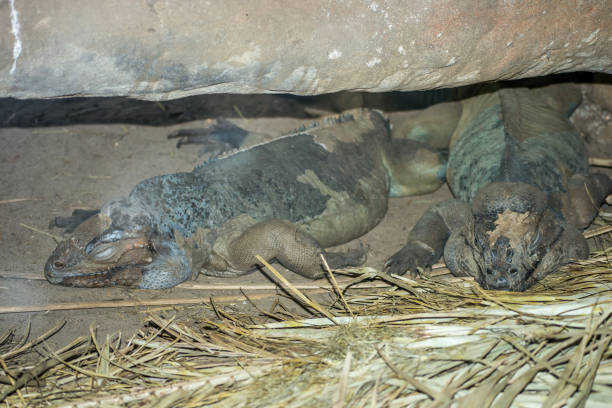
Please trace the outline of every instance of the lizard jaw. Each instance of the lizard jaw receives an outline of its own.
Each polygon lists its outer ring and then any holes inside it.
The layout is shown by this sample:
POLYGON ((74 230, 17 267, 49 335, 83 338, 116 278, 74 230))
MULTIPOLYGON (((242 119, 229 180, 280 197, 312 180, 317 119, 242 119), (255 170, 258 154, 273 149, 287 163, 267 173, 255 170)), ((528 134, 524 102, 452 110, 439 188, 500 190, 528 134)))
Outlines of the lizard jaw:
POLYGON ((100 270, 85 271, 81 270, 74 272, 58 272, 48 262, 45 266, 45 277, 51 283, 74 287, 85 287, 92 288, 97 287, 120 286, 135 287, 139 285, 142 277, 142 267, 145 265, 132 265, 112 267, 100 270))

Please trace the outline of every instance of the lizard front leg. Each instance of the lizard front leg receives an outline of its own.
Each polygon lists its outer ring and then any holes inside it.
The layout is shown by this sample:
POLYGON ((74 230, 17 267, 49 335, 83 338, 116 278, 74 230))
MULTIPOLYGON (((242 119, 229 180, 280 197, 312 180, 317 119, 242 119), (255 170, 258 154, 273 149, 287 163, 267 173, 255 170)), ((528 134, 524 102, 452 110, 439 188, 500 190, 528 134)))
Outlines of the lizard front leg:
POLYGON ((248 228, 240 235, 227 244, 225 260, 230 271, 222 274, 226 276, 231 274, 238 275, 251 270, 258 264, 256 254, 267 260, 276 259, 285 267, 303 276, 313 279, 317 279, 325 276, 320 255, 324 255, 330 267, 335 268, 346 266, 357 266, 362 264, 366 257, 366 250, 362 248, 348 251, 343 253, 333 252, 326 252, 313 237, 297 228, 294 224, 284 220, 270 219, 258 223, 248 228))
POLYGON ((389 258, 385 265, 386 272, 402 275, 408 271, 414 276, 418 274, 418 270, 428 268, 442 256, 446 243, 451 235, 465 228, 466 224, 473 225, 473 218, 470 207, 467 203, 456 199, 451 199, 435 205, 428 209, 410 232, 407 244, 399 251, 389 258))

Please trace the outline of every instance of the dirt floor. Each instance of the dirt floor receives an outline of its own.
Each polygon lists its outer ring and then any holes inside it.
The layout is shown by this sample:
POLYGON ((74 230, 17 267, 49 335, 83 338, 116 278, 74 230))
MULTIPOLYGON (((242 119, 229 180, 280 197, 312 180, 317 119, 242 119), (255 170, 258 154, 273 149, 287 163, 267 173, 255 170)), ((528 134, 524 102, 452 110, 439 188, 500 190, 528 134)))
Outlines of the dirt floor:
MULTIPOLYGON (((175 149, 176 141, 166 139, 167 134, 176 129, 206 125, 207 118, 221 116, 231 117, 233 122, 250 130, 273 133, 289 131, 308 121, 307 117, 312 114, 303 104, 313 102, 313 98, 302 100, 293 97, 271 96, 236 96, 222 95, 159 103, 132 101, 123 99, 47 101, 0 101, 0 175, 0 308, 83 302, 103 302, 124 300, 217 298, 238 305, 247 303, 238 290, 191 290, 175 288, 161 291, 131 290, 118 288, 80 289, 52 285, 43 280, 43 265, 56 244, 53 235, 62 240, 62 230, 47 227, 54 217, 68 215, 76 208, 96 209, 105 201, 127 193, 140 180, 156 175, 189 170, 202 161, 196 145, 175 149), (245 120, 239 116, 258 118, 245 120)), ((65 345, 78 336, 88 335, 91 326, 100 335, 121 331, 125 339, 140 328, 149 311, 166 310, 188 319, 210 311, 197 306, 185 307, 171 305, 155 307, 120 307, 0 314, 0 335, 13 328, 15 342, 34 337, 65 321, 63 328, 46 342, 52 350, 65 345)), ((430 195, 390 200, 388 215, 374 230, 358 240, 371 248, 366 265, 381 268, 385 259, 402 246, 410 229, 430 204, 452 197, 449 190, 445 187, 430 195)), ((586 136, 593 155, 612 158, 612 119, 610 113, 592 104, 585 104, 577 116, 577 124, 586 136)), ((225 279, 200 276, 196 281, 202 284, 241 285, 270 283, 270 279, 259 271, 245 277, 225 279)), ((307 283, 305 279, 280 268, 293 283, 307 283)), ((268 291, 272 296, 257 301, 264 308, 271 307, 276 295, 268 291)), ((347 247, 357 246, 358 242, 350 242, 347 247)), ((250 290, 250 294, 267 292, 250 290)))

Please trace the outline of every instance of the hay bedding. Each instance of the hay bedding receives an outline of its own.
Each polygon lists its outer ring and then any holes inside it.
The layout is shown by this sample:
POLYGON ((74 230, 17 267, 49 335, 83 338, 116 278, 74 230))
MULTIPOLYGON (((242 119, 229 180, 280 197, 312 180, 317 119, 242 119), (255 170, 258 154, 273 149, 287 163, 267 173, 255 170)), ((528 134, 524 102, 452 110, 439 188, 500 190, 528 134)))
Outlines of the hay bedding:
POLYGON ((591 233, 604 249, 593 253, 589 260, 572 264, 524 293, 484 291, 471 280, 433 277, 414 280, 392 276, 367 268, 337 271, 330 277, 330 302, 320 304, 279 276, 287 294, 303 305, 310 315, 297 316, 279 307, 267 312, 256 307, 249 313, 238 312, 211 302, 208 306, 216 311, 217 319, 178 323, 171 317, 151 316, 146 326, 123 346, 118 335, 99 345, 91 338, 79 338, 63 349, 48 352, 36 366, 20 367, 18 358, 42 338, 8 351, 6 345, 11 333, 0 333, 0 401, 9 406, 111 407, 115 406, 144 407, 399 407, 412 406, 435 407, 510 407, 610 406, 612 395, 612 296, 609 289, 612 282, 612 248, 609 244, 610 225, 591 233))

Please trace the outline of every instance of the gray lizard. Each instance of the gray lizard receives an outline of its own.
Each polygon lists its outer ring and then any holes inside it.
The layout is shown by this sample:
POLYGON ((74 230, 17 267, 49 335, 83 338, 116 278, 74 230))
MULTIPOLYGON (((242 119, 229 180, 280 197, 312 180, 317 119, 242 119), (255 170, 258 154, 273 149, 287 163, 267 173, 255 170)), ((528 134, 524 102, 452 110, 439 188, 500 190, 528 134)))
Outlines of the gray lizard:
POLYGON ((568 118, 581 99, 580 89, 568 84, 531 89, 523 88, 498 89, 458 102, 433 106, 417 115, 393 117, 394 131, 403 133, 406 137, 450 150, 446 178, 455 198, 432 206, 410 232, 407 244, 386 262, 387 272, 402 274, 410 270, 414 275, 421 268, 428 268, 443 255, 448 268, 455 276, 472 276, 484 288, 501 290, 522 291, 570 260, 588 256, 588 246, 579 229, 586 228, 596 215, 600 205, 612 191, 612 181, 604 174, 588 174, 586 149, 568 118))
MULTIPOLYGON (((246 139, 265 141, 213 158, 190 172, 158 176, 139 182, 127 197, 109 202, 96 213, 80 213, 71 218, 61 220, 64 225, 79 224, 70 238, 58 244, 45 265, 45 276, 49 282, 71 286, 94 287, 118 285, 152 289, 172 287, 202 272, 214 276, 237 276, 255 270, 257 263, 256 255, 276 260, 293 271, 312 279, 324 276, 320 256, 324 255, 331 268, 361 264, 365 259, 365 250, 361 248, 342 253, 326 252, 324 248, 347 242, 364 234, 375 226, 385 214, 389 195, 415 194, 433 190, 442 182, 445 165, 444 154, 415 140, 391 140, 388 123, 380 112, 359 109, 326 119, 315 125, 279 137, 267 138, 251 134, 222 120, 208 138, 226 147, 244 146, 246 139)), ((198 136, 183 132, 184 137, 198 136)))

